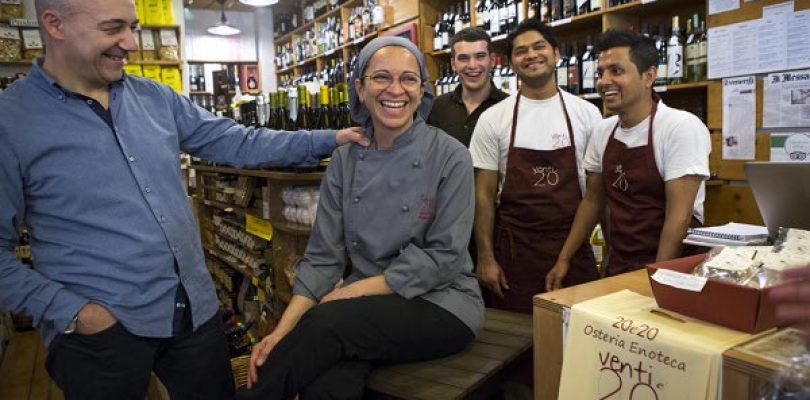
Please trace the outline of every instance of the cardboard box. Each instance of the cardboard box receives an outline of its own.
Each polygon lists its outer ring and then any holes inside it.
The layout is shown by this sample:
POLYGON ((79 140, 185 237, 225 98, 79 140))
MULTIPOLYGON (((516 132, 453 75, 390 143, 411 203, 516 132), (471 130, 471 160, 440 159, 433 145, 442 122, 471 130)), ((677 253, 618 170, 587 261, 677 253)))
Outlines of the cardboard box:
MULTIPOLYGON (((650 284, 659 307, 709 322, 745 332, 754 333, 760 332, 776 326, 775 311, 775 305, 768 297, 771 288, 759 289, 737 285, 717 280, 709 279, 701 292, 689 291, 662 284, 650 278, 650 284)), ((648 277, 652 276, 659 268, 672 270, 692 275, 693 268, 705 260, 706 254, 692 256, 647 265, 648 277)))

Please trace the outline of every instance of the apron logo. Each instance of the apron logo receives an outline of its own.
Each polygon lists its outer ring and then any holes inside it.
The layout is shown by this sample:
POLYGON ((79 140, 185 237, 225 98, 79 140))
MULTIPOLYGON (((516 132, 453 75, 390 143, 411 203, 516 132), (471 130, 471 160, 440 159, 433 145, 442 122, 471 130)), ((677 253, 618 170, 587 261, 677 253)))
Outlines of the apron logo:
POLYGON ((626 177, 626 173, 624 172, 621 164, 618 164, 616 167, 614 172, 618 175, 617 179, 612 183, 612 187, 613 187, 623 192, 627 191, 629 187, 629 183, 626 177))
POLYGON ((570 146, 570 145, 567 134, 553 134, 552 137, 554 143, 553 146, 554 149, 559 149, 564 148, 570 146))
POLYGON ((433 219, 435 215, 436 203, 435 198, 423 197, 422 200, 422 204, 418 213, 418 217, 420 220, 429 221, 433 219))
POLYGON ((553 167, 543 167, 537 166, 532 169, 535 175, 537 175, 537 180, 534 184, 534 187, 542 187, 547 185, 552 186, 556 186, 560 181, 559 174, 557 169, 553 167))

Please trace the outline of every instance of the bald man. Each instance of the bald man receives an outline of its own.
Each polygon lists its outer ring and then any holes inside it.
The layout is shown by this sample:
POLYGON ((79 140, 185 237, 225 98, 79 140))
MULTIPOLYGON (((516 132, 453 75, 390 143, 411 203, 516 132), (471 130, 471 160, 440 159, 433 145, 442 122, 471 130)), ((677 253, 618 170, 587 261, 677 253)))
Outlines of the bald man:
POLYGON ((158 375, 174 399, 225 399, 233 397, 234 387, 216 294, 206 266, 198 232, 182 183, 178 160, 181 152, 241 167, 313 164, 340 144, 353 140, 368 144, 359 130, 290 132, 245 128, 228 119, 217 118, 164 85, 121 72, 128 52, 137 48, 134 36, 138 23, 133 0, 36 0, 35 7, 48 54, 34 61, 29 76, 0 94, 0 255, 0 308, 31 315, 48 348, 47 370, 69 399, 144 399, 152 370, 158 375), (22 225, 28 228, 35 260, 33 271, 16 260, 12 251, 22 225))

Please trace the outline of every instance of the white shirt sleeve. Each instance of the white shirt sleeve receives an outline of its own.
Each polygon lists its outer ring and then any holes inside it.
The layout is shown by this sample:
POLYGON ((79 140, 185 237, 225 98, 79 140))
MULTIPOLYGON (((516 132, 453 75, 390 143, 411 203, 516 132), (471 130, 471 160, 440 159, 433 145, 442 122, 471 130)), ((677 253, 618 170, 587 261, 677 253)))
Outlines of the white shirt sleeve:
POLYGON ((474 168, 498 171, 500 158, 499 139, 498 129, 496 124, 498 112, 496 107, 491 107, 480 116, 475 128, 471 139, 470 148, 474 168))
POLYGON ((608 118, 595 123, 592 130, 583 162, 583 167, 586 172, 597 173, 602 173, 602 161, 604 150, 612 128, 615 124, 616 118, 608 118))
POLYGON ((667 129, 667 133, 659 147, 663 162, 663 177, 664 181, 674 180, 689 175, 697 175, 706 179, 710 176, 709 167, 709 155, 711 151, 711 141, 708 129, 698 118, 688 113, 667 129))

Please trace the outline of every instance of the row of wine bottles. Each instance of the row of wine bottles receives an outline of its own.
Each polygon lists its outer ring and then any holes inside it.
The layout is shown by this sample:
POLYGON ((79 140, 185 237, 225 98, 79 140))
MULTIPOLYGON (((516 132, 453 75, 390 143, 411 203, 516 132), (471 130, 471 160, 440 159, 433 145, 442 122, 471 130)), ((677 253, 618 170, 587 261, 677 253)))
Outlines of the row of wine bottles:
POLYGON ((342 82, 332 86, 323 84, 318 87, 317 93, 313 93, 309 88, 317 87, 317 84, 303 83, 298 86, 256 96, 254 100, 240 105, 239 110, 235 115, 235 119, 246 126, 259 127, 281 130, 343 129, 353 125, 348 100, 348 86, 342 82))

